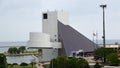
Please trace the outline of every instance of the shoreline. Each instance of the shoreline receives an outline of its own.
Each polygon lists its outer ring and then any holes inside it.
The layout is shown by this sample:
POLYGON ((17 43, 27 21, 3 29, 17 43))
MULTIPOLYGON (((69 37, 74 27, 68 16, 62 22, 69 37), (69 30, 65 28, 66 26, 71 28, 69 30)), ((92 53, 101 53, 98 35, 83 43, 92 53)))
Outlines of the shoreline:
POLYGON ((5 56, 22 56, 33 55, 39 55, 37 54, 6 54, 4 53, 5 56))

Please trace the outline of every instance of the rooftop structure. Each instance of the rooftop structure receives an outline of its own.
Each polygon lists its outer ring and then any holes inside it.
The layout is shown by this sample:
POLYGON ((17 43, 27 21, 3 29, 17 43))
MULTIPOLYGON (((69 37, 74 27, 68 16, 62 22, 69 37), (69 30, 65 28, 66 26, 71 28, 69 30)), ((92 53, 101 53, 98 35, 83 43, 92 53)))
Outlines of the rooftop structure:
POLYGON ((58 32, 59 30, 60 40, 61 41, 63 45, 62 46, 64 50, 63 53, 65 53, 68 57, 70 55, 72 51, 84 50, 82 51, 87 52, 92 52, 97 48, 96 44, 80 33, 73 28, 71 26, 62 24, 59 20, 58 22, 59 28, 58 32))

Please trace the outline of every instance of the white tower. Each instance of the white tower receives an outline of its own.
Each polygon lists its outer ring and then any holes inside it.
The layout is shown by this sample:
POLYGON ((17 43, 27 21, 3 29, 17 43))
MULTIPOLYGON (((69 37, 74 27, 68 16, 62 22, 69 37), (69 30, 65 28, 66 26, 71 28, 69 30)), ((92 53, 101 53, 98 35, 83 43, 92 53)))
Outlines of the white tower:
POLYGON ((44 12, 42 16, 43 17, 42 20, 43 24, 42 22, 42 32, 50 35, 50 41, 53 42, 58 42, 58 21, 59 21, 64 24, 67 25, 68 25, 68 14, 66 12, 60 11, 61 12, 55 11, 51 12, 50 10, 50 12, 48 11, 46 12, 44 12))
POLYGON ((42 18, 42 23, 43 21, 42 26, 42 33, 36 32, 31 32, 30 35, 30 40, 28 42, 29 48, 38 49, 42 49, 43 56, 42 60, 45 61, 52 60, 50 59, 54 58, 58 56, 58 49, 61 48, 61 42, 58 42, 58 21, 59 21, 64 24, 67 25, 68 25, 68 14, 62 11, 61 12, 55 11, 51 12, 47 11, 48 12, 43 13, 42 18))

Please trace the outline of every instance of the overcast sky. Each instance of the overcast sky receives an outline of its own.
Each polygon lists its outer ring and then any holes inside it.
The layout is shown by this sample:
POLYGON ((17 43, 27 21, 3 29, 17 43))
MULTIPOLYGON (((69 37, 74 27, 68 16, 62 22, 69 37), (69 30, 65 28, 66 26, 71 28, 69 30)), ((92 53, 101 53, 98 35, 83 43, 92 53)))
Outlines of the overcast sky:
POLYGON ((41 32, 42 28, 42 26, 41 13, 48 10, 50 11, 54 11, 56 10, 60 11, 62 10, 69 13, 69 24, 78 31, 87 37, 92 40, 93 32, 98 32, 98 39, 102 39, 102 8, 99 7, 99 5, 103 4, 107 4, 107 8, 105 9, 106 15, 106 39, 120 39, 120 32, 119 28, 120 24, 120 4, 120 0, 0 0, 0 41, 27 41, 29 38, 29 32, 41 32))

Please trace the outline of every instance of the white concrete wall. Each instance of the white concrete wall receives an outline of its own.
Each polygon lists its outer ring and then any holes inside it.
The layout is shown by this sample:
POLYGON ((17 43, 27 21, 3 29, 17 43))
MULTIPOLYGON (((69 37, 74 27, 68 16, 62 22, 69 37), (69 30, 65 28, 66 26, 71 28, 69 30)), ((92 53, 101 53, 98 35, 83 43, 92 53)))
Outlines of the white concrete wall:
POLYGON ((50 42, 50 35, 44 33, 38 32, 30 32, 29 39, 31 41, 41 41, 50 42))
MULTIPOLYGON (((119 48, 120 46, 120 45, 108 44, 107 43, 105 47, 108 48, 119 48)), ((103 47, 102 43, 101 45, 98 46, 103 47)))
POLYGON ((42 20, 43 22, 42 29, 43 31, 41 32, 49 34, 51 38, 50 39, 53 43, 55 40, 55 38, 57 42, 58 40, 58 33, 57 20, 57 12, 47 12, 48 16, 48 19, 44 19, 42 20))
POLYGON ((29 48, 36 49, 42 49, 42 55, 43 53, 42 58, 43 56, 42 61, 49 61, 54 58, 58 56, 58 48, 62 47, 61 46, 61 43, 59 42, 50 42, 50 35, 44 33, 36 32, 30 32, 30 36, 29 39, 28 44, 27 44, 29 48))
POLYGON ((66 25, 69 25, 69 17, 67 12, 61 11, 62 12, 57 12, 57 19, 61 22, 66 25))
POLYGON ((43 54, 42 58, 43 56, 42 61, 48 61, 52 59, 57 57, 58 55, 58 49, 42 49, 43 54))
POLYGON ((28 47, 29 47, 33 48, 31 47, 36 48, 38 49, 39 48, 52 48, 52 45, 50 41, 50 35, 43 33, 35 32, 31 32, 30 35, 30 40, 28 42, 28 47))
POLYGON ((62 46, 61 42, 54 42, 52 43, 53 49, 58 49, 62 47, 61 44, 62 46))
POLYGON ((42 23, 43 21, 42 26, 42 32, 44 33, 35 32, 31 32, 30 34, 30 38, 29 38, 30 40, 28 42, 28 47, 32 47, 36 49, 40 49, 43 48, 43 58, 42 60, 45 61, 47 61, 53 58, 58 56, 58 48, 61 48, 61 44, 62 43, 58 42, 58 20, 63 23, 63 24, 68 25, 68 14, 62 11, 60 12, 55 11, 51 12, 48 11, 44 13, 47 13, 48 17, 47 19, 42 19, 42 23), (54 48, 52 49, 44 49, 45 48, 54 48))
MULTIPOLYGON (((44 19, 42 20, 43 22, 42 28, 42 32, 45 33, 49 34, 52 42, 56 42, 58 41, 58 20, 64 24, 67 25, 68 23, 68 14, 65 12, 61 11, 59 12, 55 11, 51 12, 47 11, 48 12, 44 12, 48 14, 48 19, 44 19), (55 41, 55 40, 56 40, 57 41, 55 41)), ((43 12, 43 14, 44 14, 44 13, 43 12)))

